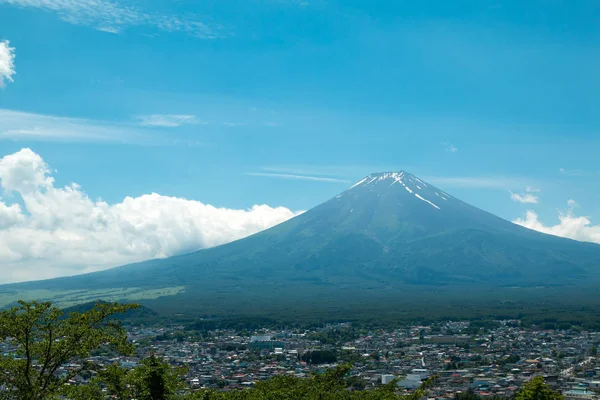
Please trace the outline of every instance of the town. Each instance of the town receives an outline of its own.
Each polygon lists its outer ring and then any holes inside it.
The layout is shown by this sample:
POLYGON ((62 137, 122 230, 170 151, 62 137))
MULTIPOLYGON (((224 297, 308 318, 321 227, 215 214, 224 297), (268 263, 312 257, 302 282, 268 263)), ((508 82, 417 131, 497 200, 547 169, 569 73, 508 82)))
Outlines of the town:
MULTIPOLYGON (((126 357, 99 351, 86 361, 102 365, 117 363, 124 367, 135 367, 142 358, 154 353, 172 365, 187 367, 185 378, 191 392, 205 388, 232 390, 252 387, 256 382, 282 375, 305 377, 344 363, 352 363, 350 390, 368 390, 397 380, 400 390, 413 391, 429 378, 434 378, 427 397, 436 399, 451 398, 466 392, 485 397, 510 397, 534 376, 542 376, 549 386, 559 391, 568 399, 594 400, 600 397, 600 363, 597 357, 597 347, 600 342, 600 333, 577 330, 545 330, 538 328, 522 328, 517 320, 500 321, 448 322, 431 325, 413 325, 402 329, 370 331, 353 327, 350 323, 328 324, 317 329, 261 330, 227 330, 191 331, 182 326, 159 327, 153 326, 128 326, 128 334, 136 349, 135 355, 126 357)), ((72 378, 71 385, 86 384, 92 376, 91 372, 72 378)), ((58 373, 66 373, 77 365, 67 363, 58 373)), ((11 349, 5 346, 0 352, 10 353, 11 349)))

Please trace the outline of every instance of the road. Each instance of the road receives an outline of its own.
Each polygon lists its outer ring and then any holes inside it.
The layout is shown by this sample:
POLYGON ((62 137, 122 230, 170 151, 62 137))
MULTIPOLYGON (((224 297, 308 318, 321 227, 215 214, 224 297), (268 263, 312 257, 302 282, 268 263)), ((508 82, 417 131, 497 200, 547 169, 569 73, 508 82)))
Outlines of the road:
MULTIPOLYGON (((561 371, 560 374, 561 376, 565 377, 572 376, 574 368, 575 367, 570 367, 566 369, 561 371)), ((592 362, 595 358, 596 357, 589 357, 583 361, 582 362, 577 364, 577 366, 585 367, 588 364, 592 362)))

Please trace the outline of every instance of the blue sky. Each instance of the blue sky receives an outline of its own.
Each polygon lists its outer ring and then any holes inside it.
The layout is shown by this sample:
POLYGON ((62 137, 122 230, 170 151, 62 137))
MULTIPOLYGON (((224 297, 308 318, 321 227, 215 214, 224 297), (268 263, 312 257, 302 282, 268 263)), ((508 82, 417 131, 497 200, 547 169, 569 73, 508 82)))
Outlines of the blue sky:
MULTIPOLYGON (((545 227, 557 224, 559 212, 577 214, 597 223, 600 218, 600 165, 600 51, 600 4, 596 1, 488 1, 244 0, 176 1, 0 0, 0 41, 7 40, 14 51, 14 74, 0 90, 0 158, 28 147, 48 164, 58 189, 75 181, 91 199, 101 198, 111 205, 152 192, 232 209, 247 209, 258 203, 303 211, 326 200, 373 171, 405 169, 476 206, 513 221, 533 210, 545 227)), ((6 205, 19 200, 5 188, 6 205)))

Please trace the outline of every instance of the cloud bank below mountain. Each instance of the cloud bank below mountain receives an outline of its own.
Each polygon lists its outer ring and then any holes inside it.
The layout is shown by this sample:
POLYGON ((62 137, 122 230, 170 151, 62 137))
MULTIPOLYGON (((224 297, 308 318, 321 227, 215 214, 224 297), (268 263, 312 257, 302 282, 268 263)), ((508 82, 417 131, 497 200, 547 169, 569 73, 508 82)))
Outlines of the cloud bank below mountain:
POLYGON ((78 184, 73 183, 64 187, 56 187, 50 168, 41 156, 26 148, 0 159, 0 266, 0 283, 4 283, 56 277, 100 270, 127 263, 154 258, 160 258, 226 243, 245 237, 285 221, 298 214, 286 208, 256 205, 247 210, 220 208, 197 201, 151 193, 136 197, 127 197, 119 204, 110 204, 100 199, 95 201, 89 198, 78 184))

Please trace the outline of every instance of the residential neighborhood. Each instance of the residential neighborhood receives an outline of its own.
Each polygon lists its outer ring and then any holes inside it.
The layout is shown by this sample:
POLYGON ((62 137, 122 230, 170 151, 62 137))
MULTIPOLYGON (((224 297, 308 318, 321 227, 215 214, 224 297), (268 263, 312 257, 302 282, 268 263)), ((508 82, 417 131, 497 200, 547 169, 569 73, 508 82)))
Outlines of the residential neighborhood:
MULTIPOLYGON (((600 389, 600 363, 597 357, 597 346, 600 341, 600 333, 571 330, 545 330, 537 328, 522 328, 518 321, 489 321, 483 329, 474 322, 449 322, 432 325, 414 325, 402 329, 370 331, 353 327, 351 323, 326 325, 317 329, 259 330, 254 332, 229 330, 189 331, 183 326, 134 326, 128 328, 129 337, 136 349, 135 356, 125 357, 99 352, 83 362, 105 365, 116 363, 126 368, 135 367, 142 358, 155 354, 174 366, 185 368, 185 379, 191 391, 208 388, 226 391, 251 387, 257 382, 281 375, 305 377, 345 363, 351 363, 352 390, 366 390, 394 382, 403 390, 409 392, 419 388, 424 381, 433 377, 433 383, 429 390, 429 398, 454 398, 457 394, 468 392, 484 397, 512 397, 526 381, 541 375, 549 386, 559 391, 568 399, 597 400, 600 389)), ((86 384, 94 375, 93 371, 73 377, 71 385, 86 384)), ((57 374, 65 374, 77 364, 62 365, 57 374)), ((14 350, 5 345, 1 350, 5 355, 14 350)))

